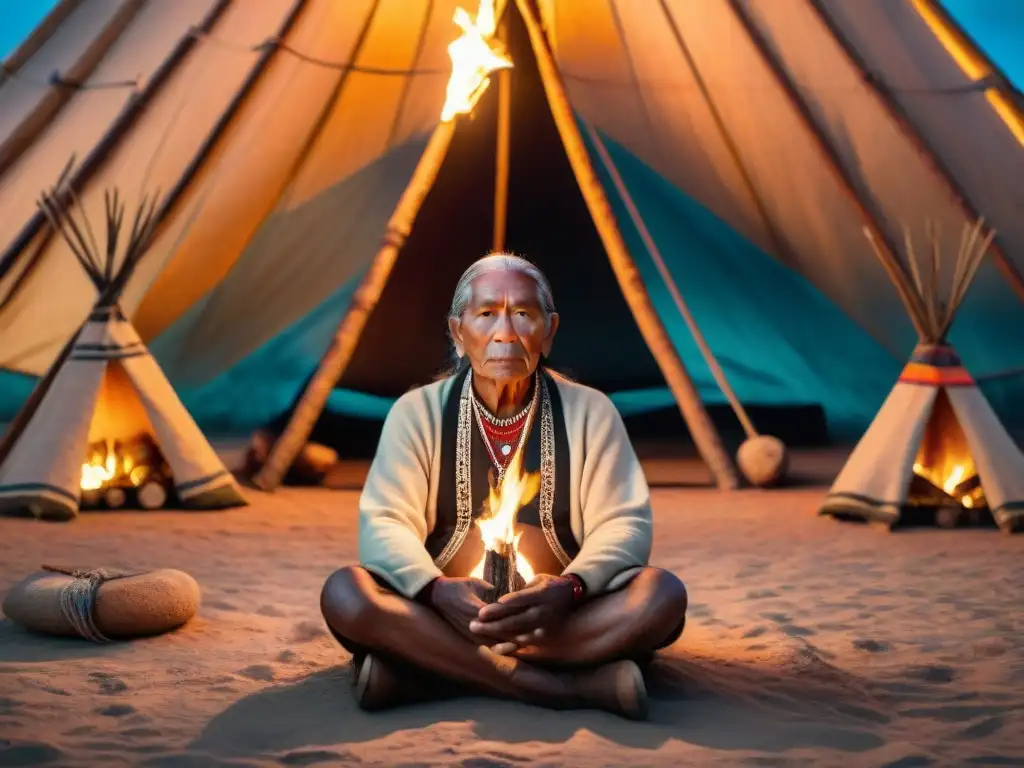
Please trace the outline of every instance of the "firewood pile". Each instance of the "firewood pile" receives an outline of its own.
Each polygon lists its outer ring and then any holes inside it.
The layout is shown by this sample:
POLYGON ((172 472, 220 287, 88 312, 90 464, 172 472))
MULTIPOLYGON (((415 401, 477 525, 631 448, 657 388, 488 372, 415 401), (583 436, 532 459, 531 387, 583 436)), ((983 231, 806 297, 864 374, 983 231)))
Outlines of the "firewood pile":
POLYGON ((950 490, 941 487, 922 475, 915 473, 912 478, 907 500, 907 507, 934 510, 936 524, 943 528, 954 528, 962 525, 973 526, 984 525, 990 518, 983 490, 978 476, 974 475, 950 490))
POLYGON ((80 509, 159 509, 172 505, 175 493, 171 470, 153 439, 146 434, 129 440, 103 441, 90 444, 82 471, 80 509))

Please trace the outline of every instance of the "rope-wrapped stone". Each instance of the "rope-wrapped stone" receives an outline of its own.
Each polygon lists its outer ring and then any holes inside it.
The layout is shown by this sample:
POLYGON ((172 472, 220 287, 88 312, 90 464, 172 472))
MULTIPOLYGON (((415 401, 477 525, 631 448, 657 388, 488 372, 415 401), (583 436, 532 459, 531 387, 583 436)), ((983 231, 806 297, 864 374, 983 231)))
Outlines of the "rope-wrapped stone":
POLYGON ((179 570, 163 569, 145 572, 119 572, 101 568, 79 569, 44 565, 42 569, 13 586, 4 599, 1 610, 9 619, 29 630, 52 635, 79 637, 99 643, 163 634, 183 626, 197 613, 201 598, 200 587, 190 575, 179 570))

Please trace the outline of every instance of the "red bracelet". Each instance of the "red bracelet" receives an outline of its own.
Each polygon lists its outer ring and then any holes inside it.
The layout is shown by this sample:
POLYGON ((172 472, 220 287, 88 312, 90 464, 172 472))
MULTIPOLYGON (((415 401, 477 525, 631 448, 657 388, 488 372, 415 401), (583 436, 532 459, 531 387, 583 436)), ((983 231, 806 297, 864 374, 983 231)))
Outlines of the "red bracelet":
POLYGON ((585 596, 586 588, 585 584, 581 578, 575 574, 569 573, 571 574, 566 574, 566 578, 569 579, 573 586, 573 604, 576 605, 583 601, 585 596))

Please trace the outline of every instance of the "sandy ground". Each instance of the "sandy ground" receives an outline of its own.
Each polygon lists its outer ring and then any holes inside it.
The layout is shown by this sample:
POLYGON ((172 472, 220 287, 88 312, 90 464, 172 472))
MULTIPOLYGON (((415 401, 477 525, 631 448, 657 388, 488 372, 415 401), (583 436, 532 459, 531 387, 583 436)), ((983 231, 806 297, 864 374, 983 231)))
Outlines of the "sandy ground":
POLYGON ((824 490, 817 488, 770 492, 655 489, 656 563, 676 571, 689 585, 692 606, 687 633, 665 655, 651 675, 652 721, 638 724, 593 712, 552 713, 511 703, 470 699, 370 715, 357 711, 350 692, 346 656, 326 634, 318 610, 319 587, 330 571, 356 558, 356 492, 291 489, 269 496, 252 493, 253 507, 226 513, 95 513, 65 525, 0 518, 0 589, 46 563, 93 564, 129 568, 177 567, 192 573, 204 588, 203 606, 195 621, 169 636, 110 646, 32 636, 0 620, 0 765, 145 766, 407 765, 530 766, 756 765, 917 766, 1024 765, 1024 540, 989 531, 918 531, 896 534, 818 519, 814 514, 824 490))

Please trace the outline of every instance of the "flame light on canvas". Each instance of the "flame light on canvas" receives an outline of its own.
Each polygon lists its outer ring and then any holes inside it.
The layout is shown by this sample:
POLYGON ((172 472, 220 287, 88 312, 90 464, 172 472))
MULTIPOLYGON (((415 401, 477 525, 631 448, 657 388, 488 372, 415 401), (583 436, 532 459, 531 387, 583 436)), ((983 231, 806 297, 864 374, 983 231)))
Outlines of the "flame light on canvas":
POLYGON ((448 123, 458 114, 469 115, 489 84, 491 75, 494 71, 511 68, 514 64, 501 49, 500 43, 494 39, 496 24, 494 0, 481 0, 478 12, 474 20, 463 7, 457 7, 452 20, 462 31, 462 35, 447 47, 452 63, 452 71, 447 87, 446 98, 442 111, 441 120, 448 123))
MULTIPOLYGON (((490 489, 487 505, 487 514, 476 521, 485 550, 484 555, 472 573, 474 577, 487 579, 488 552, 506 559, 515 567, 514 573, 523 584, 531 581, 535 574, 529 561, 517 550, 521 534, 516 529, 516 519, 519 509, 532 501, 539 491, 540 477, 538 473, 523 473, 521 467, 521 452, 517 451, 513 457, 498 486, 490 489)), ((501 592, 500 585, 495 584, 496 589, 501 592)))

